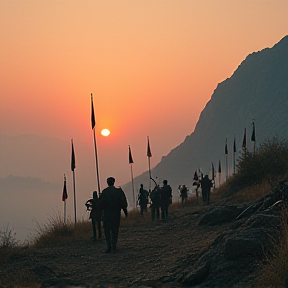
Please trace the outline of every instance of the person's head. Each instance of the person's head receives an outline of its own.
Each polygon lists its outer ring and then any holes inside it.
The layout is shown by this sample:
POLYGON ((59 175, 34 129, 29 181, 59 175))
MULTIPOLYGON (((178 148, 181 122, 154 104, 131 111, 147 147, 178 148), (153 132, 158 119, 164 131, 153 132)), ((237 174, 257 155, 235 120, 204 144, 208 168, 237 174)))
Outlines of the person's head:
POLYGON ((109 177, 108 176, 107 181, 108 186, 113 186, 115 182, 115 178, 111 177, 109 177))
POLYGON ((143 184, 140 184, 140 187, 143 188, 143 184))
POLYGON ((205 175, 205 178, 208 178, 208 175, 205 175))
POLYGON ((93 199, 97 199, 98 197, 97 191, 94 191, 93 194, 93 199))
POLYGON ((164 180, 163 183, 165 185, 167 185, 168 181, 166 180, 164 180))

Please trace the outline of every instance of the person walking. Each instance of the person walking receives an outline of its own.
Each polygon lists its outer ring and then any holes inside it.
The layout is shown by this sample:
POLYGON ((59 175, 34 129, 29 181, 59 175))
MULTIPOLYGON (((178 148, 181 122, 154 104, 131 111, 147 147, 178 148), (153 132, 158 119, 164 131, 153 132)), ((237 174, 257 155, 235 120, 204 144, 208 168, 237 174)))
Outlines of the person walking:
POLYGON ((154 221, 155 221, 155 213, 158 221, 160 218, 160 214, 161 198, 160 189, 159 185, 156 185, 152 191, 150 192, 151 206, 150 205, 151 211, 151 220, 154 221))
POLYGON ((182 206, 184 206, 184 203, 186 203, 188 198, 188 189, 185 184, 181 186, 180 187, 180 194, 182 206))
POLYGON ((161 189, 161 216, 162 220, 167 220, 168 216, 168 208, 171 203, 172 205, 172 189, 170 185, 168 185, 168 181, 166 180, 163 181, 163 186, 161 189))
POLYGON ((141 215, 143 215, 143 212, 147 212, 148 196, 148 191, 143 188, 143 184, 141 184, 140 187, 139 191, 138 200, 140 207, 141 215))
POLYGON ((101 231, 101 216, 102 212, 101 211, 99 199, 97 193, 97 191, 94 191, 93 194, 93 198, 86 201, 85 205, 87 209, 87 211, 90 211, 89 219, 91 219, 92 225, 93 237, 93 241, 96 241, 97 237, 96 231, 96 227, 97 227, 98 233, 98 239, 101 239, 102 234, 101 231))
POLYGON ((202 198, 204 204, 205 202, 208 206, 210 202, 210 191, 212 186, 213 188, 213 184, 212 182, 208 177, 208 175, 204 175, 206 176, 201 180, 200 181, 202 192, 202 198))
POLYGON ((104 231, 107 247, 106 253, 116 252, 116 249, 119 231, 121 215, 121 208, 124 212, 126 217, 128 216, 127 207, 127 200, 124 192, 121 188, 117 188, 114 186, 115 180, 113 177, 108 177, 107 180, 108 187, 103 190, 99 198, 100 200, 100 206, 103 211, 103 221, 104 231))

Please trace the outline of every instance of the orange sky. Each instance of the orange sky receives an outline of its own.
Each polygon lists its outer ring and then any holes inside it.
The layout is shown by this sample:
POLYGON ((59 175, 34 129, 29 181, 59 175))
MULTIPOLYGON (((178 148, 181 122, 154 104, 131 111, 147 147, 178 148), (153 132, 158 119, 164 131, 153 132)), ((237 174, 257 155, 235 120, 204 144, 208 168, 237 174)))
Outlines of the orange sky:
MULTIPOLYGON (((288 0, 142 0, 78 0, 1 0, 0 5, 0 33, 1 37, 0 70, 0 134, 16 135, 30 133, 70 140, 92 142, 90 123, 90 94, 93 92, 99 143, 100 168, 108 164, 117 167, 118 184, 124 184, 130 180, 128 160, 128 145, 131 145, 134 161, 134 176, 138 175, 147 170, 146 139, 149 134, 153 157, 151 161, 153 167, 166 155, 192 133, 201 112, 219 82, 229 77, 248 54, 272 46, 288 33, 287 19, 288 13, 288 0), (109 128, 112 135, 105 139, 100 134, 101 128, 109 128)), ((109 176, 104 174, 103 179, 109 176)))

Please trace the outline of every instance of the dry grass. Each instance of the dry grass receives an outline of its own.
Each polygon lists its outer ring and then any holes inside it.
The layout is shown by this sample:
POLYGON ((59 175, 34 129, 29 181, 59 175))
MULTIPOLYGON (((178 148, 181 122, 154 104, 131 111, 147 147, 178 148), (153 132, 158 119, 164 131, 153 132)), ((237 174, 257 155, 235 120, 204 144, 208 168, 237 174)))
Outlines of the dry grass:
POLYGON ((269 184, 267 180, 263 180, 262 183, 253 185, 252 186, 248 186, 234 193, 231 193, 230 188, 230 179, 228 179, 228 181, 222 185, 217 189, 217 197, 220 197, 230 203, 240 204, 244 203, 248 203, 260 200, 260 199, 269 194, 270 194, 271 189, 271 185, 269 184))
POLYGON ((58 244, 66 244, 71 241, 78 239, 83 239, 91 236, 91 223, 87 221, 83 221, 74 223, 69 219, 64 223, 62 218, 59 214, 54 217, 49 217, 48 222, 42 226, 37 222, 36 234, 37 234, 34 240, 33 246, 40 247, 53 245, 58 244))
POLYGON ((279 236, 274 239, 274 251, 272 255, 268 255, 264 263, 260 264, 260 269, 261 273, 257 281, 260 287, 266 287, 281 288, 288 287, 288 212, 286 208, 282 212, 281 232, 279 236))

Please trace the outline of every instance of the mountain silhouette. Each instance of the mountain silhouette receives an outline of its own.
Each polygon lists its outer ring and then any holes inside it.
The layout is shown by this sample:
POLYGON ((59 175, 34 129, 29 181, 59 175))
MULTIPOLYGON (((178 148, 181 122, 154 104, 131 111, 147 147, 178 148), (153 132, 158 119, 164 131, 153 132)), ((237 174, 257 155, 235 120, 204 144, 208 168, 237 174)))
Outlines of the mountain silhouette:
MULTIPOLYGON (((191 187, 195 170, 200 168, 202 173, 211 176, 212 162, 217 173, 219 160, 221 161, 222 169, 222 179, 226 176, 225 144, 227 139, 229 173, 232 174, 234 136, 237 150, 236 157, 239 157, 243 140, 245 127, 247 132, 247 149, 253 151, 254 142, 251 142, 252 128, 252 122, 255 122, 256 140, 256 147, 265 139, 277 136, 282 139, 288 136, 288 83, 287 79, 288 71, 288 36, 285 36, 282 40, 272 47, 248 55, 231 76, 217 86, 210 100, 202 111, 193 133, 187 137, 183 142, 162 159, 152 171, 152 177, 157 178, 161 185, 163 180, 167 179, 175 191, 179 184, 185 184, 191 187)), ((148 171, 134 179, 135 187, 139 187, 140 183, 149 183, 148 171)), ((122 187, 128 192, 131 188, 131 184, 129 183, 122 187)))

